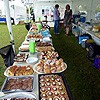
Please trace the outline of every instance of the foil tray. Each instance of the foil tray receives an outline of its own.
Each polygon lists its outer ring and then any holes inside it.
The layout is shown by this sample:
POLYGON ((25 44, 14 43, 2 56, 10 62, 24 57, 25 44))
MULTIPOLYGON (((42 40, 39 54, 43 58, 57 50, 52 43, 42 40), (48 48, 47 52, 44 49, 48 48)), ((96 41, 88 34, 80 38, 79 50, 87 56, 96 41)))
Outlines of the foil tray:
MULTIPOLYGON (((19 92, 32 92, 34 88, 34 75, 29 75, 27 76, 16 76, 6 77, 6 78, 2 86, 1 91, 4 93, 19 92), (5 88, 7 83, 9 79, 17 79, 22 78, 23 80, 27 78, 30 78, 28 77, 32 78, 32 88, 30 89, 24 90, 26 89, 18 89, 6 90, 5 88)), ((27 84, 28 84, 28 83, 27 82, 27 84)))

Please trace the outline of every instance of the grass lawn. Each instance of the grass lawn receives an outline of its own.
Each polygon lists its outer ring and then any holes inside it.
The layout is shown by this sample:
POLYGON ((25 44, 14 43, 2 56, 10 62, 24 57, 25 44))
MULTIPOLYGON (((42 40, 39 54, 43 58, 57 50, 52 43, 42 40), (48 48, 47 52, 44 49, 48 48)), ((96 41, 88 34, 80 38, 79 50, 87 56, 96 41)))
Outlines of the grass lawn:
POLYGON ((100 100, 100 71, 94 67, 93 68, 93 63, 86 57, 87 51, 78 44, 78 40, 75 36, 70 34, 70 36, 66 37, 65 35, 65 31, 62 29, 60 33, 62 34, 56 35, 54 33, 52 28, 51 32, 53 39, 52 37, 53 43, 53 45, 56 50, 60 56, 68 65, 68 69, 64 72, 67 82, 70 88, 71 93, 73 97, 73 100, 100 100))
MULTIPOLYGON (((18 48, 24 40, 25 37, 27 33, 27 30, 26 30, 24 25, 14 25, 13 27, 12 25, 13 34, 15 42, 15 47, 16 55, 18 52, 18 48)), ((0 23, 0 48, 5 47, 3 46, 9 45, 11 40, 9 35, 9 31, 8 30, 7 25, 3 24, 0 23)), ((2 57, 0 55, 0 87, 1 87, 4 81, 5 77, 3 74, 5 69, 5 68, 2 57)))
MULTIPOLYGON (((70 88, 70 91, 73 97, 73 100, 100 100, 100 71, 94 67, 93 68, 93 63, 91 61, 90 62, 86 56, 87 53, 86 50, 79 45, 78 42, 77 38, 73 35, 66 37, 64 33, 65 33, 63 29, 61 30, 61 34, 57 35, 53 34, 53 29, 51 29, 51 33, 52 37, 53 45, 56 51, 57 51, 61 58, 63 58, 64 62, 66 62, 68 66, 67 70, 64 72, 66 79, 67 82, 70 88)), ((23 41, 27 33, 27 30, 26 30, 24 25, 22 25, 12 26, 13 30, 15 43, 16 53, 18 53, 18 48, 21 44, 23 41)), ((5 25, 0 24, 0 48, 8 44, 9 44, 10 39, 8 29, 7 31, 7 26, 5 25)), ((5 77, 3 74, 3 73, 5 69, 3 62, 3 60, 0 56, 0 87, 1 87, 4 81, 5 77)))

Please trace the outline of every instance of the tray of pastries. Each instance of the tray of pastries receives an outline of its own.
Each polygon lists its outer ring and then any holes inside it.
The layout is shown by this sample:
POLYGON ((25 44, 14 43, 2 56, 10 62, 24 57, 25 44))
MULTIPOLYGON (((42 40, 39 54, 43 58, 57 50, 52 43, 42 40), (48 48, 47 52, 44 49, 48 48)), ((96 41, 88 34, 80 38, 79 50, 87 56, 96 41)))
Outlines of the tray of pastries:
POLYGON ((34 74, 34 71, 31 65, 20 65, 22 66, 18 65, 20 66, 16 65, 13 65, 9 67, 5 70, 4 75, 8 77, 9 76, 19 76, 26 75, 30 75, 34 74))
POLYGON ((16 92, 22 92, 22 91, 26 92, 30 91, 31 92, 34 88, 34 75, 29 75, 31 76, 18 76, 6 77, 6 78, 3 85, 1 89, 1 91, 5 93, 16 92))
POLYGON ((39 100, 71 100, 71 95, 69 91, 69 89, 67 85, 66 81, 63 75, 64 74, 48 74, 42 75, 43 74, 39 75, 39 100))
POLYGON ((49 59, 58 58, 59 56, 57 52, 53 51, 42 51, 44 52, 40 52, 38 55, 39 60, 40 59, 45 59, 43 60, 49 59))
POLYGON ((36 29, 32 28, 29 32, 29 33, 32 32, 34 34, 39 32, 38 29, 34 28, 36 29))
POLYGON ((37 98, 36 94, 35 94, 31 92, 32 93, 26 92, 17 92, 13 93, 5 94, 5 96, 1 97, 0 100, 37 100, 37 98))
POLYGON ((19 53, 15 56, 14 61, 17 62, 26 62, 27 58, 28 58, 29 54, 23 53, 19 53))
POLYGON ((55 49, 51 46, 46 46, 42 47, 36 47, 36 51, 38 52, 47 51, 54 51, 55 49))
POLYGON ((42 39, 43 38, 41 34, 28 34, 26 37, 27 40, 30 40, 32 38, 38 39, 42 39))
POLYGON ((48 42, 44 42, 40 41, 41 42, 37 42, 36 45, 38 47, 43 47, 48 46, 52 46, 52 44, 48 42))
POLYGON ((44 59, 38 60, 40 61, 36 64, 35 64, 33 68, 35 72, 39 73, 37 74, 41 74, 54 73, 60 73, 66 70, 67 68, 67 64, 63 62, 63 59, 59 58, 61 59, 52 59, 42 60, 44 59))

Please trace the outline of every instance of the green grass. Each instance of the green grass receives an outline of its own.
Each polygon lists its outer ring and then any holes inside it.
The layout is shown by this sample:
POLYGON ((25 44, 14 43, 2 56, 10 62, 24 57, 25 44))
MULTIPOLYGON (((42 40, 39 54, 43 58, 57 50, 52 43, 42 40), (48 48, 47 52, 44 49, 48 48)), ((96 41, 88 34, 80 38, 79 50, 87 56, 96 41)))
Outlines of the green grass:
POLYGON ((52 37, 54 47, 59 54, 62 59, 63 57, 64 62, 66 62, 68 66, 67 70, 64 72, 66 79, 67 82, 70 88, 71 93, 73 97, 73 100, 100 100, 100 71, 94 67, 93 66, 93 62, 92 62, 86 57, 87 51, 78 44, 78 40, 75 36, 71 34, 67 37, 65 35, 65 31, 63 29, 59 32, 62 34, 56 35, 54 33, 52 28, 51 32, 53 39, 52 37))
MULTIPOLYGON (((66 79, 67 82, 70 88, 70 91, 72 95, 73 99, 74 100, 100 100, 100 71, 94 67, 93 66, 93 62, 92 62, 86 57, 87 51, 78 44, 78 40, 77 39, 74 35, 69 35, 71 36, 66 37, 64 33, 66 32, 62 29, 60 33, 62 34, 57 35, 53 34, 53 29, 51 29, 51 33, 53 42, 53 45, 55 49, 59 54, 62 59, 63 57, 64 62, 66 62, 68 66, 67 70, 64 72, 66 79)), ((16 51, 16 55, 18 52, 18 48, 24 40, 27 33, 27 30, 26 30, 24 25, 17 25, 12 27, 14 35, 15 45, 16 51)), ((8 30, 6 25, 0 24, 0 48, 9 44, 10 39, 8 30)), ((2 57, 0 57, 0 87, 1 87, 4 81, 5 77, 3 74, 5 70, 5 69, 2 57)))
MULTIPOLYGON (((14 25, 16 26, 12 26, 13 34, 15 42, 15 47, 16 55, 18 52, 18 48, 24 40, 27 33, 27 30, 26 30, 24 25, 14 25)), ((0 24, 0 48, 5 47, 3 46, 9 45, 11 40, 9 35, 9 31, 8 30, 7 25, 3 24, 0 24)), ((3 73, 4 73, 5 69, 4 62, 3 63, 3 59, 0 55, 0 87, 1 87, 4 81, 5 77, 3 73)))

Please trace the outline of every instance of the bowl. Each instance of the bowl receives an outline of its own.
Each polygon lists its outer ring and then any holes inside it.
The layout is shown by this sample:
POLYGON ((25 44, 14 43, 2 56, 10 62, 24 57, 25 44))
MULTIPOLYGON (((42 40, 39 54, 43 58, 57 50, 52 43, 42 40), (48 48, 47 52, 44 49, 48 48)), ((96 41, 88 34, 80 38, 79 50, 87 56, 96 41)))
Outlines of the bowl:
POLYGON ((37 57, 30 57, 25 61, 30 64, 34 64, 37 63, 38 59, 37 57))

